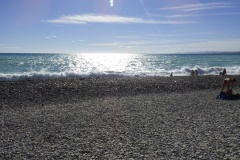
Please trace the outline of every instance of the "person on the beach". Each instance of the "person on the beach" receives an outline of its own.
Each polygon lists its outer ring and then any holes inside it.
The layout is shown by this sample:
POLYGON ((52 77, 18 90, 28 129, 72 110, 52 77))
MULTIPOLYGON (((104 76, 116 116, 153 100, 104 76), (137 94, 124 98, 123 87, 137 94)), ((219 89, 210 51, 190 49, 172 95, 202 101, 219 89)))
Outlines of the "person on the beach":
POLYGON ((191 71, 191 76, 194 76, 195 74, 194 70, 191 71))
POLYGON ((225 88, 226 87, 227 88, 226 92, 228 92, 233 89, 234 85, 236 81, 236 79, 234 78, 225 78, 223 82, 222 88, 222 92, 225 88))
POLYGON ((195 70, 195 75, 198 76, 198 72, 199 71, 195 70))
POLYGON ((225 67, 222 72, 219 73, 219 75, 223 75, 223 76, 227 74, 226 69, 225 67))
POLYGON ((173 77, 173 73, 171 71, 170 76, 171 77, 173 77))

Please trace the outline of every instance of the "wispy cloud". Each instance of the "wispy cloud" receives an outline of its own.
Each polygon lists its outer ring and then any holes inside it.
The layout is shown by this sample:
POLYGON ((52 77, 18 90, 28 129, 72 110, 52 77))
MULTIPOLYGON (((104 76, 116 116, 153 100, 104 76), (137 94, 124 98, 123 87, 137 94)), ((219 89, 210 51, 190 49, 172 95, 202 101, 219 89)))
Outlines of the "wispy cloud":
POLYGON ((98 43, 92 44, 90 45, 99 46, 118 46, 122 44, 117 42, 112 42, 110 43, 98 43))
POLYGON ((11 46, 4 44, 0 44, 0 49, 7 50, 20 50, 20 47, 12 46, 11 46))
POLYGON ((183 14, 167 15, 162 15, 149 13, 148 12, 149 16, 157 18, 157 17, 164 18, 179 18, 192 17, 196 17, 211 16, 220 16, 235 15, 240 15, 240 12, 223 12, 221 13, 202 14, 183 14))
POLYGON ((165 34, 146 34, 146 36, 157 37, 173 37, 186 36, 201 35, 213 35, 217 33, 214 32, 196 32, 192 33, 179 33, 165 34))
POLYGON ((6 49, 13 49, 17 50, 21 48, 19 47, 12 47, 8 46, 10 47, 3 47, 6 49))
POLYGON ((169 44, 182 43, 190 40, 137 40, 133 41, 133 40, 131 41, 118 42, 104 43, 99 43, 91 44, 89 45, 100 46, 110 46, 108 47, 113 46, 115 47, 120 46, 139 46, 137 47, 146 46, 144 45, 149 46, 155 45, 158 44, 156 45, 169 44))
POLYGON ((160 9, 169 10, 176 10, 189 11, 204 10, 214 9, 225 8, 233 8, 237 7, 235 6, 231 3, 216 3, 212 2, 214 3, 205 3, 189 4, 180 6, 170 7, 162 8, 160 9))
POLYGON ((90 14, 87 14, 83 15, 75 15, 63 16, 59 18, 55 19, 47 20, 43 22, 53 23, 70 24, 80 24, 99 23, 111 23, 130 24, 135 24, 139 23, 144 24, 183 24, 196 23, 193 21, 188 21, 180 20, 176 21, 166 20, 158 20, 146 19, 135 17, 125 17, 113 15, 98 15, 90 14))
POLYGON ((208 14, 194 14, 180 15, 174 15, 164 16, 167 18, 173 18, 186 17, 190 17, 205 16, 217 16, 232 15, 239 15, 240 13, 240 12, 231 12, 229 13, 222 13, 208 14))
POLYGON ((106 47, 116 47, 128 49, 136 49, 138 53, 141 52, 164 53, 174 53, 178 52, 201 51, 239 51, 240 47, 239 48, 240 39, 236 39, 218 40, 214 40, 210 41, 206 39, 183 39, 179 40, 174 39, 170 40, 156 40, 136 41, 130 41, 107 43, 90 44, 90 45, 106 47))
POLYGON ((58 36, 47 36, 44 38, 48 39, 52 38, 56 38, 58 36))
POLYGON ((145 37, 134 35, 126 35, 124 36, 120 36, 117 38, 126 39, 141 39, 145 37))
POLYGON ((85 42, 85 40, 72 40, 73 43, 80 42, 85 42))

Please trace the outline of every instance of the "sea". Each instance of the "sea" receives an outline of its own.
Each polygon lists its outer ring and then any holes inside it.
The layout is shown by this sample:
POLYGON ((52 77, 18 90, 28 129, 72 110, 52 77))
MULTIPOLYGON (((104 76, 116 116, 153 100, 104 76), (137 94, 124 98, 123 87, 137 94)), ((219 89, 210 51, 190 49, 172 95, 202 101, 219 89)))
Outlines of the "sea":
POLYGON ((32 80, 40 79, 61 78, 75 78, 98 77, 143 77, 168 76, 172 73, 173 76, 189 76, 192 70, 197 70, 199 75, 218 75, 225 67, 228 75, 240 75, 240 53, 229 53, 225 52, 223 53, 202 53, 170 54, 115 54, 117 53, 107 54, 44 54, 0 53, 0 81, 32 80))

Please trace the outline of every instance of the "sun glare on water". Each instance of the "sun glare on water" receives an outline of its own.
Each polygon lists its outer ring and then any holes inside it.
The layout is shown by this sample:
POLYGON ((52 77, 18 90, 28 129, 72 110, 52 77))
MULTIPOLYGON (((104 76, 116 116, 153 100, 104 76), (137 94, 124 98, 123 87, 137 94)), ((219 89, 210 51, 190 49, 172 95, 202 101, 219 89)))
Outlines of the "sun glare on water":
POLYGON ((98 72, 107 73, 109 74, 116 71, 121 73, 126 71, 130 69, 131 67, 132 62, 134 59, 135 55, 127 54, 81 54, 76 57, 77 60, 74 62, 77 62, 77 65, 76 70, 78 70, 82 72, 93 72, 91 73, 98 72))

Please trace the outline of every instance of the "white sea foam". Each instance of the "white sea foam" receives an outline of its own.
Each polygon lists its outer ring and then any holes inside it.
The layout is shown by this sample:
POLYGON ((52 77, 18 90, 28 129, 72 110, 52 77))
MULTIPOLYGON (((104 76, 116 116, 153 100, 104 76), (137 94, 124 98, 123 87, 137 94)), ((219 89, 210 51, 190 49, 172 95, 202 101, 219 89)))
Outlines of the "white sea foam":
MULTIPOLYGON (((61 78, 78 78, 99 77, 143 77, 152 76, 150 77, 161 76, 166 77, 170 75, 171 72, 174 76, 189 76, 191 72, 191 70, 197 70, 199 74, 199 76, 204 75, 218 75, 221 70, 222 72, 222 67, 215 67, 205 68, 195 67, 191 68, 187 67, 182 67, 181 69, 163 70, 146 70, 144 71, 140 70, 136 70, 133 72, 126 72, 128 71, 122 72, 107 71, 97 72, 75 72, 71 71, 67 72, 49 72, 45 71, 35 72, 28 72, 20 73, 6 74, 0 73, 0 81, 5 81, 26 80, 33 80, 42 79, 61 78)), ((227 74, 230 75, 240 75, 240 67, 238 66, 233 66, 235 67, 231 67, 227 68, 227 74)))

